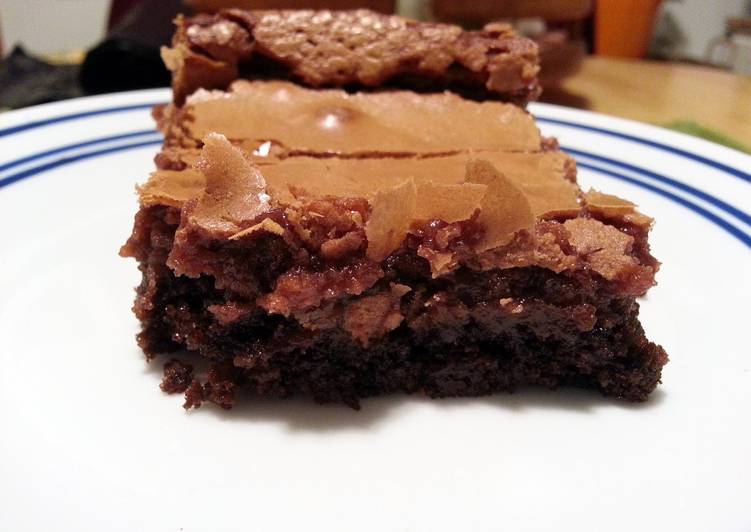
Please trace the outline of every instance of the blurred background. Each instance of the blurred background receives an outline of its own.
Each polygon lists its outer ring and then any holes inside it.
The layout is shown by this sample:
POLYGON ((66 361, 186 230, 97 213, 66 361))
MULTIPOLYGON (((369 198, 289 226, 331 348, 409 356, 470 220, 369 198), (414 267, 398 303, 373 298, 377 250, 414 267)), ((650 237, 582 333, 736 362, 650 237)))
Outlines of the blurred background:
POLYGON ((469 28, 478 28, 491 21, 511 21, 520 32, 538 41, 541 49, 543 94, 541 101, 601 112, 656 124, 700 136, 747 152, 751 144, 751 0, 485 0, 477 3, 449 0, 0 0, 0 109, 10 109, 84 95, 169 85, 169 77, 159 58, 158 47, 169 42, 176 13, 209 12, 226 7, 265 8, 367 8, 419 19, 454 23, 469 28))

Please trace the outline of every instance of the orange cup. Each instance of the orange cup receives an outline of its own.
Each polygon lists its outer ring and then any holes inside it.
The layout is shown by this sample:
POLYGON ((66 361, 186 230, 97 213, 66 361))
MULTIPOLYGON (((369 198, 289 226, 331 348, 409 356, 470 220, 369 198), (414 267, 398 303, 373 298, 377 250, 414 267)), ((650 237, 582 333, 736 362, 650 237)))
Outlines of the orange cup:
POLYGON ((595 51, 598 55, 633 58, 643 58, 650 47, 656 15, 662 0, 597 0, 595 16, 595 51))

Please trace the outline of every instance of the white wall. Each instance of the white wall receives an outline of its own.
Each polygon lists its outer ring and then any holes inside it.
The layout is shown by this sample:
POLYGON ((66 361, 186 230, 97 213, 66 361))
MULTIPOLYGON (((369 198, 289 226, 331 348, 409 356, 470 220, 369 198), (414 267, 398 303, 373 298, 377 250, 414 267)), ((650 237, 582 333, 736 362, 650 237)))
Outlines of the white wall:
POLYGON ((21 43, 32 53, 46 53, 69 52, 87 48, 99 41, 105 34, 107 17, 109 12, 110 0, 0 0, 0 32, 3 38, 3 51, 7 54, 15 43, 21 43))
POLYGON ((697 60, 704 60, 707 47, 711 40, 724 34, 726 18, 749 15, 749 8, 750 0, 674 0, 663 3, 663 11, 670 14, 678 25, 686 41, 683 45, 676 50, 676 56, 697 60))

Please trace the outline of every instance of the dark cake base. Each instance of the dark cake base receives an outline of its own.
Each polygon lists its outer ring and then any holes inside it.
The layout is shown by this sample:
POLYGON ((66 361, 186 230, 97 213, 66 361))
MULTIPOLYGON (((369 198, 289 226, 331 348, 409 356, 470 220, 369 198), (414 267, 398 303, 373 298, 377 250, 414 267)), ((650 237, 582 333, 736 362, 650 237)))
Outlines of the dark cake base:
POLYGON ((391 274, 363 295, 383 293, 392 282, 407 285, 412 289, 401 301, 402 324, 382 338, 365 347, 340 328, 311 331, 292 318, 267 313, 248 302, 245 308, 236 293, 216 288, 212 277, 176 277, 165 264, 179 214, 164 207, 149 211, 140 228, 146 247, 138 250, 143 278, 134 308, 143 326, 138 342, 148 356, 188 349, 207 357, 211 368, 205 378, 192 380, 190 368, 173 361, 165 368, 164 391, 186 392, 186 407, 195 407, 208 400, 228 409, 233 404, 235 392, 242 389, 258 395, 280 397, 303 395, 320 402, 343 402, 357 409, 361 398, 393 392, 421 393, 431 397, 479 396, 529 385, 584 387, 630 401, 644 401, 658 383, 667 356, 662 348, 648 341, 638 320, 638 304, 631 298, 616 297, 606 284, 593 277, 573 277, 534 267, 482 272, 462 269, 445 278, 432 279, 423 259, 407 253, 393 260, 391 274))
MULTIPOLYGON (((186 407, 194 407, 207 400, 226 408, 233 406, 235 390, 244 389, 261 396, 286 397, 297 395, 308 396, 318 402, 341 402, 359 409, 359 399, 394 392, 421 393, 433 398, 479 396, 531 385, 539 385, 554 389, 562 385, 599 390, 605 395, 633 401, 643 401, 659 382, 661 369, 666 360, 664 350, 646 341, 637 320, 633 316, 620 327, 604 335, 593 336, 570 350, 539 340, 521 344, 522 333, 512 333, 493 341, 472 340, 468 334, 465 345, 428 346, 397 339, 390 339, 366 350, 348 339, 332 337, 308 347, 281 346, 272 344, 258 345, 253 333, 223 339, 223 345, 243 353, 235 358, 230 356, 210 357, 212 368, 205 382, 189 387, 186 407), (627 338, 635 342, 614 353, 611 348, 614 338, 627 338)), ((187 317, 181 324, 172 323, 163 330, 184 330, 199 326, 200 321, 187 317)), ((206 345, 199 352, 214 353, 217 346, 206 345)))

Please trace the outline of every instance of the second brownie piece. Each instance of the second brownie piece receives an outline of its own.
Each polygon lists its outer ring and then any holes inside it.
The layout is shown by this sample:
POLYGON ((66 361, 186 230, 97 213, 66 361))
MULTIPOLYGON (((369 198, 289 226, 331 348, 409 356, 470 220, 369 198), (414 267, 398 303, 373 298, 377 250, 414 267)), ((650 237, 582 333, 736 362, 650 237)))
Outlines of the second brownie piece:
POLYGON ((178 18, 172 47, 163 49, 164 61, 173 73, 174 100, 180 106, 185 98, 199 88, 224 89, 237 78, 290 80, 312 87, 341 87, 349 89, 365 89, 395 87, 427 92, 450 90, 477 99, 499 99, 523 104, 539 96, 537 45, 531 40, 517 36, 508 25, 492 24, 480 31, 464 31, 459 26, 412 21, 366 10, 344 11, 283 10, 258 12, 230 9, 211 15, 204 14, 189 18, 178 18))

